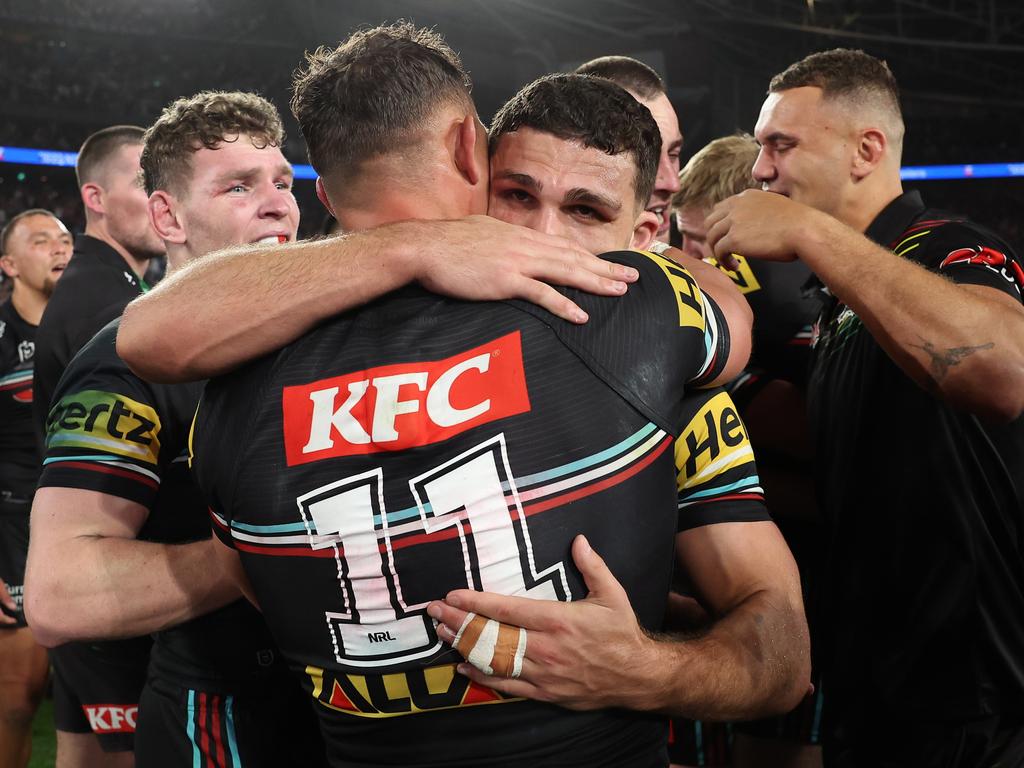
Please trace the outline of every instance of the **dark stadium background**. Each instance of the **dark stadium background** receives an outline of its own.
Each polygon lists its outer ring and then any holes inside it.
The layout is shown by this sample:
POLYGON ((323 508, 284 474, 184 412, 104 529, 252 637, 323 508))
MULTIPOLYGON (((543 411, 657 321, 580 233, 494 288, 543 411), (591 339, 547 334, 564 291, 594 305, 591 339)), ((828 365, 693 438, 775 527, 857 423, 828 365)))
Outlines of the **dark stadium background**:
MULTIPOLYGON (((463 57, 474 78, 477 103, 485 122, 505 99, 531 79, 606 53, 629 54, 650 63, 664 75, 686 136, 683 159, 717 136, 753 126, 769 77, 808 52, 841 45, 861 47, 888 60, 901 85, 908 127, 906 165, 1024 161, 1022 127, 1024 108, 1024 3, 986 0, 910 0, 858 2, 847 0, 480 0, 298 0, 278 2, 263 0, 6 0, 0 4, 0 145, 75 150, 90 131, 115 123, 149 124, 169 100, 205 88, 256 90, 274 101, 286 116, 289 138, 284 152, 295 162, 306 162, 302 140, 287 108, 290 75, 308 48, 335 43, 355 27, 401 18, 436 27, 463 57)), ((959 209, 1002 232, 1020 248, 1024 180, 920 182, 931 203, 959 209)), ((74 230, 84 223, 71 170, 0 163, 0 221, 33 204, 55 209, 74 230)), ((324 219, 309 182, 299 181, 296 192, 303 212, 302 234, 314 232, 324 219)))
MULTIPOLYGON (((0 10, 0 145, 74 151, 89 132, 115 123, 149 124, 169 100, 206 88, 256 90, 271 99, 284 113, 289 136, 284 152, 293 162, 306 163, 303 142, 287 108, 290 77, 308 48, 335 43, 357 27, 401 18, 436 27, 462 56, 474 79, 476 101, 485 122, 505 99, 533 78, 609 53, 632 55, 652 65, 664 76, 685 133, 684 160, 714 137, 753 127, 769 77, 808 52, 839 46, 860 47, 887 60, 901 85, 908 132, 904 156, 905 165, 1024 162, 1024 3, 990 0, 650 0, 278 0, 2 0, 0 10)), ((1023 251, 1024 178, 917 182, 931 204, 959 210, 994 228, 1023 251)), ((76 232, 84 223, 72 169, 0 164, 0 224, 21 209, 38 206, 53 209, 76 232)), ((296 183, 305 236, 318 230, 325 217, 307 180, 296 183)), ((34 765, 52 765, 52 727, 43 722, 34 765)))

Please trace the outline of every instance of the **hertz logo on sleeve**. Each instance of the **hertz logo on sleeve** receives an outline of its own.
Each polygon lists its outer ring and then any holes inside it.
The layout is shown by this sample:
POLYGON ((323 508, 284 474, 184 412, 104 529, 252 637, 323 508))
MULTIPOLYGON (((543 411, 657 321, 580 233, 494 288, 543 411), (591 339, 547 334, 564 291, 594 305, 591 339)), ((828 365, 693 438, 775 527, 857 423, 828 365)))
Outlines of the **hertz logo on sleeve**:
POLYGON ((162 425, 154 408, 119 394, 94 390, 87 390, 66 396, 51 410, 47 420, 47 448, 86 450, 116 455, 157 465, 160 448, 159 433, 162 425))
POLYGON ((668 259, 653 253, 645 251, 640 252, 649 258, 660 268, 667 278, 675 294, 679 312, 679 327, 691 327, 703 330, 706 324, 705 313, 705 307, 702 295, 696 281, 684 267, 668 259))
POLYGON ((676 443, 675 450, 676 465, 678 470, 677 487, 682 491, 707 482, 750 460, 752 455, 744 426, 728 394, 723 392, 712 398, 695 414, 676 443))
POLYGON ((741 293, 745 294, 754 292, 760 289, 761 286, 753 272, 747 259, 739 254, 732 254, 737 263, 737 270, 729 270, 716 261, 714 265, 734 282, 741 293))

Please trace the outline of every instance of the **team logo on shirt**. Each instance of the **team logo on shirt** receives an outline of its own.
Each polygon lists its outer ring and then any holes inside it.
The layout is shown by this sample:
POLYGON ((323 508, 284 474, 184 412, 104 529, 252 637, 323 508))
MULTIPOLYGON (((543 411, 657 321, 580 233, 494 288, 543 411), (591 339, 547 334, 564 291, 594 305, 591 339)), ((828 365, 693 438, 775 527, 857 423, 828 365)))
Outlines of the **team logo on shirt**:
POLYGON ((516 332, 444 360, 393 364, 284 388, 282 398, 287 465, 291 466, 333 457, 403 450, 442 441, 476 426, 530 410, 522 358, 520 333, 516 332))
POLYGON ((940 265, 940 270, 957 265, 970 265, 981 266, 999 275, 1005 280, 1014 286, 1019 295, 1024 284, 1024 271, 1018 263, 1004 254, 988 247, 978 245, 957 249, 949 253, 940 265))
POLYGON ((20 363, 24 363, 33 358, 35 350, 35 346, 34 342, 24 340, 18 344, 18 354, 20 363))
POLYGON ((95 734, 124 733, 134 733, 136 729, 136 722, 138 710, 138 705, 119 706, 115 705, 83 705, 83 709, 88 719, 90 727, 95 734))
POLYGON ((102 391, 88 390, 65 396, 51 411, 47 420, 47 448, 69 449, 112 454, 156 465, 159 456, 161 423, 155 410, 151 407, 120 394, 102 391))

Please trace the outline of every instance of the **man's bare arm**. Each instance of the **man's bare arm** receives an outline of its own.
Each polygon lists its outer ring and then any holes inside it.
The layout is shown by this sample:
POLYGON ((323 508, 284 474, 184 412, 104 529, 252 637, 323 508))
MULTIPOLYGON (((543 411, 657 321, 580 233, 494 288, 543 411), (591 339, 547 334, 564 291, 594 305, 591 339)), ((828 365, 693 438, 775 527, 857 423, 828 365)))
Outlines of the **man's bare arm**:
POLYGON ((134 539, 149 513, 141 504, 91 490, 46 487, 36 492, 31 515, 31 535, 25 582, 25 613, 38 642, 51 647, 69 641, 133 637, 164 629, 216 609, 242 596, 237 586, 219 567, 210 539, 186 544, 164 544, 134 539))
POLYGON ((1009 422, 1024 413, 1024 305, 995 288, 957 284, 887 250, 828 215, 771 193, 749 190, 719 204, 708 218, 708 237, 717 254, 735 251, 749 257, 782 260, 800 257, 839 298, 851 308, 887 354, 914 382, 955 406, 983 416, 1009 422))
POLYGON ((448 221, 407 221, 327 239, 277 246, 244 246, 211 254, 169 276, 151 292, 130 304, 123 316, 117 342, 117 353, 144 379, 166 382, 196 380, 219 374, 292 341, 322 321, 416 280, 434 292, 470 300, 526 299, 572 322, 586 322, 585 313, 550 285, 568 286, 603 295, 620 295, 636 277, 635 270, 600 259, 567 240, 480 216, 448 221))
POLYGON ((677 549, 696 588, 716 621, 697 637, 652 636, 639 627, 624 590, 582 536, 573 543, 573 556, 588 585, 588 598, 568 604, 460 590, 430 604, 427 612, 440 622, 438 634, 450 643, 469 611, 529 630, 521 678, 510 679, 488 676, 465 663, 458 668, 477 682, 511 695, 551 702, 577 709, 615 707, 672 713, 700 719, 746 719, 790 710, 806 693, 809 686, 809 645, 796 568, 789 551, 773 523, 739 523, 708 526, 679 534, 677 549))

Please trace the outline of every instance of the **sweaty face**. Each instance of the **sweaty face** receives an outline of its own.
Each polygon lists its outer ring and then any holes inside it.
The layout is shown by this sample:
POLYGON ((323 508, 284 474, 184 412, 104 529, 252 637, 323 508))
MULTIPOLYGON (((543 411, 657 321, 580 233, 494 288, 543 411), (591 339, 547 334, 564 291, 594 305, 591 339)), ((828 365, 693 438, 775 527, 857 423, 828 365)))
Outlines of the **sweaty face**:
POLYGON ((222 142, 214 149, 203 148, 192 154, 192 175, 187 194, 179 196, 179 218, 186 232, 186 246, 192 259, 229 246, 264 242, 279 243, 295 241, 299 219, 299 212, 292 190, 293 170, 279 148, 271 146, 257 147, 245 134, 235 140, 222 142))
POLYGON ((105 209, 109 234, 135 258, 141 260, 163 255, 165 251, 163 242, 151 225, 148 213, 148 198, 142 186, 139 160, 142 149, 142 144, 122 146, 106 163, 103 171, 101 184, 105 193, 105 209))
POLYGON ((677 115, 671 103, 666 95, 662 94, 651 100, 639 99, 650 111, 658 126, 662 140, 662 144, 655 184, 647 209, 659 217, 659 228, 655 239, 668 243, 670 231, 670 213, 669 204, 672 196, 680 189, 678 177, 680 168, 680 157, 683 141, 677 115))
POLYGON ((707 232, 704 221, 710 210, 703 208, 686 207, 676 211, 676 222, 682 236, 681 250, 689 256, 700 260, 713 258, 713 253, 707 242, 707 232))
POLYGON ((50 296, 72 253, 72 237, 61 221, 49 215, 39 214, 25 217, 16 224, 8 239, 8 253, 4 254, 3 263, 5 272, 27 288, 45 296, 50 296))
POLYGON ((650 240, 649 231, 633 236, 639 218, 650 220, 650 215, 638 211, 635 196, 635 164, 630 154, 608 155, 599 150, 527 128, 502 136, 491 159, 490 199, 488 213, 501 220, 570 239, 594 253, 599 253, 631 247, 646 248, 650 240))
POLYGON ((752 172, 765 190, 785 195, 799 202, 837 216, 845 190, 850 183, 850 127, 841 110, 823 101, 821 88, 801 87, 769 95, 762 107, 754 134, 761 147, 752 172))

